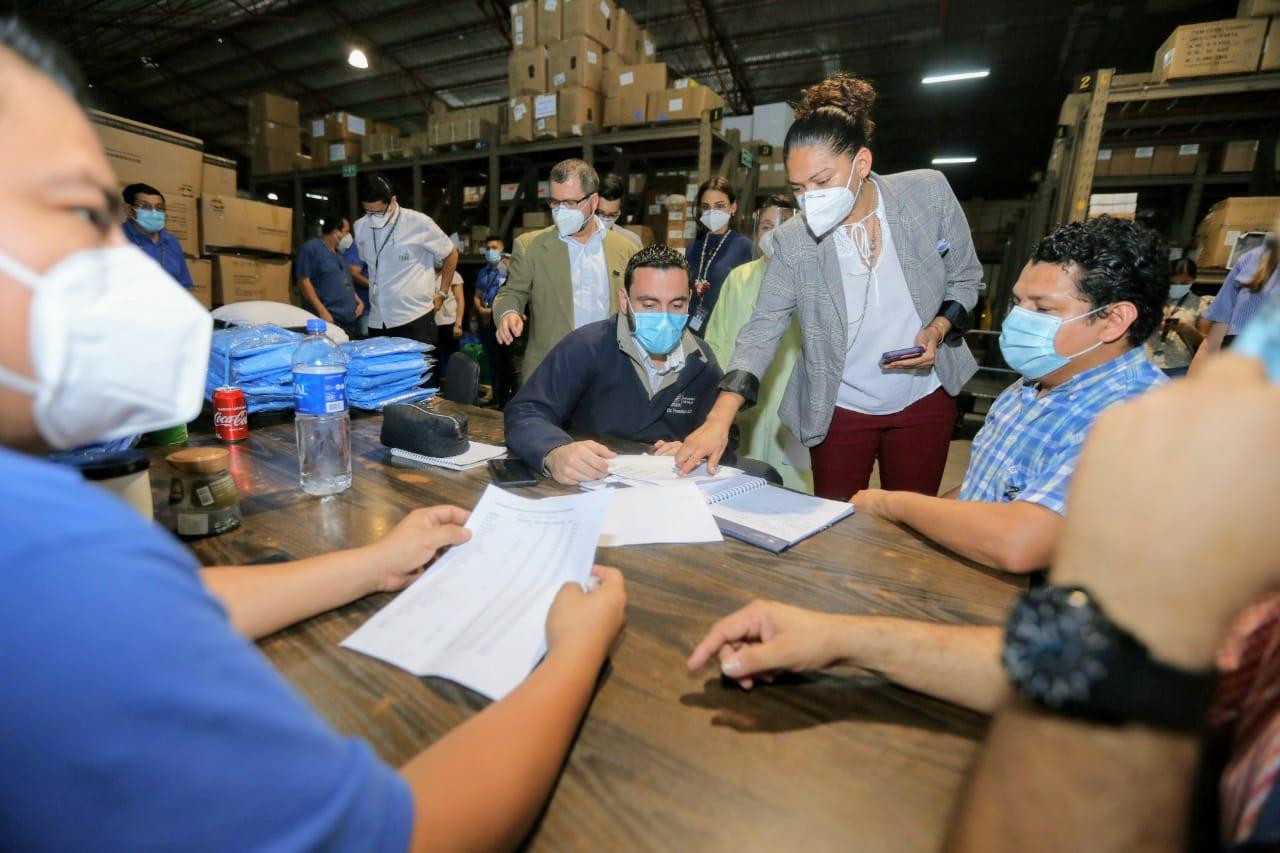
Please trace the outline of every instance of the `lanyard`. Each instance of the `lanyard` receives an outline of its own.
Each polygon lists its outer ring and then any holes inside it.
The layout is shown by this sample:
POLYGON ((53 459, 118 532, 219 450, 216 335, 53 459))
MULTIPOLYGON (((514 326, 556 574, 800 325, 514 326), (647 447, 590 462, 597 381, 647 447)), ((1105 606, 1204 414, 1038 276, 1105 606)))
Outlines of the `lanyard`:
POLYGON ((391 240, 395 230, 398 226, 402 211, 398 208, 397 216, 394 222, 388 227, 386 236, 383 241, 380 247, 377 245, 376 232, 372 235, 372 240, 375 246, 375 254, 373 267, 374 275, 374 283, 376 283, 378 275, 378 268, 381 254, 391 240))

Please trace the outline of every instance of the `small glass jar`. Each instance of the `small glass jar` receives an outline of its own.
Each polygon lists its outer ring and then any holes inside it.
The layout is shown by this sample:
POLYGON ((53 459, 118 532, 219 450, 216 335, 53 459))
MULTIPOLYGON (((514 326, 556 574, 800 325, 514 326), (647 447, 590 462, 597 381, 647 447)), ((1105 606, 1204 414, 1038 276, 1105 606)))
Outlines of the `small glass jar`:
POLYGON ((193 538, 220 534, 238 527, 242 520, 238 490, 229 470, 229 451, 222 447, 196 447, 176 451, 166 456, 166 460, 175 473, 170 486, 169 505, 175 530, 179 536, 193 538))

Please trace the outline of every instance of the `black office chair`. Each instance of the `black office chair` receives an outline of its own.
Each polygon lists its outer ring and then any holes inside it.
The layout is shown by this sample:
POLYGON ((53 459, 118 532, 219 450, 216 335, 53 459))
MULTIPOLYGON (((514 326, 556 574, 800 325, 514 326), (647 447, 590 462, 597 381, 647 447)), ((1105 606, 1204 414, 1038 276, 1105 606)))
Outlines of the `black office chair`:
POLYGON ((478 364, 461 352, 453 354, 449 359, 441 389, 444 398, 455 403, 474 405, 478 396, 480 380, 480 369, 478 364))

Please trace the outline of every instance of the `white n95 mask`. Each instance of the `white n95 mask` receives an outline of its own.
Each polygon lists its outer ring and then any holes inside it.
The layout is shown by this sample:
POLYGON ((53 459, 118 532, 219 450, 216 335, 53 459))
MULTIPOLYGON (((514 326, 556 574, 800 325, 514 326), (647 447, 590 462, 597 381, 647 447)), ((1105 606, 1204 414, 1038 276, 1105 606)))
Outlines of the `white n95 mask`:
POLYGON ((820 240, 846 219, 851 213, 862 190, 866 179, 860 178, 856 193, 849 190, 856 165, 845 185, 841 187, 807 191, 798 197, 797 201, 803 212, 811 232, 815 238, 820 240))
POLYGON ((29 331, 34 380, 0 366, 0 384, 34 398, 34 420, 42 438, 57 450, 188 423, 200 414, 212 334, 212 317, 156 263, 133 246, 87 249, 69 255, 41 276, 0 251, 0 270, 33 291, 29 331))

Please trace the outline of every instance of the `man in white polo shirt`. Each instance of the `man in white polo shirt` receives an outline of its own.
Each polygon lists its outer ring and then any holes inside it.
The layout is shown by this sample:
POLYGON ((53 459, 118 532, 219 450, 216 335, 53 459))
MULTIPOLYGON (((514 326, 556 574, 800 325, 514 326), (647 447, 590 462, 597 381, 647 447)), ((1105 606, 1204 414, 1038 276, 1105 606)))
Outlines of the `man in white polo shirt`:
POLYGON ((447 236, 428 215, 400 206, 388 181, 380 175, 371 175, 363 182, 360 199, 365 215, 356 221, 353 229, 360 256, 368 265, 370 286, 369 335, 404 337, 434 345, 438 339, 433 312, 440 307, 443 297, 438 281, 451 281, 458 261, 457 249, 447 236), (439 273, 433 268, 436 257, 444 260, 439 273))

